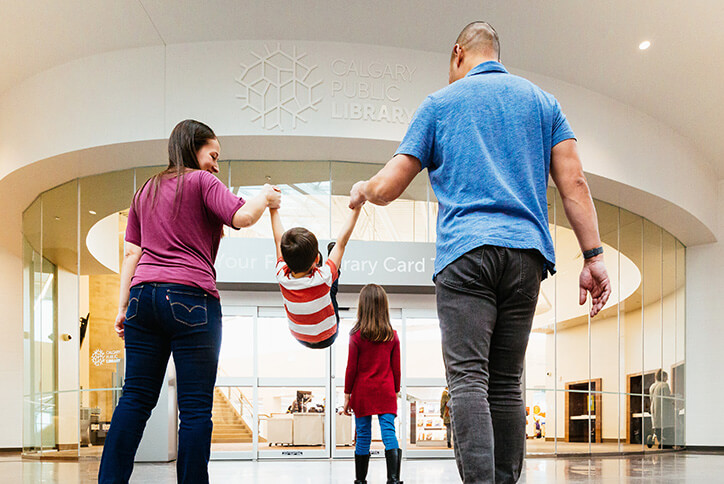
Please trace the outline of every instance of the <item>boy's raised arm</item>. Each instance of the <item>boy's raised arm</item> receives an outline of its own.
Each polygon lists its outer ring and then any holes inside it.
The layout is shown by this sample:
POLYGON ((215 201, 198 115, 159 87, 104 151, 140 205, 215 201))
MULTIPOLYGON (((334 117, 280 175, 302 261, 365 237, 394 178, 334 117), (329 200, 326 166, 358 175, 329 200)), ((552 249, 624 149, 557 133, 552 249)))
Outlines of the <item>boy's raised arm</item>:
POLYGON ((332 261, 339 269, 345 249, 361 212, 362 204, 354 209, 352 209, 348 218, 339 233, 335 246, 329 255, 328 259, 332 261))
POLYGON ((270 209, 270 214, 272 229, 276 250, 276 256, 277 260, 282 257, 281 250, 281 241, 284 230, 280 215, 278 209, 270 209))

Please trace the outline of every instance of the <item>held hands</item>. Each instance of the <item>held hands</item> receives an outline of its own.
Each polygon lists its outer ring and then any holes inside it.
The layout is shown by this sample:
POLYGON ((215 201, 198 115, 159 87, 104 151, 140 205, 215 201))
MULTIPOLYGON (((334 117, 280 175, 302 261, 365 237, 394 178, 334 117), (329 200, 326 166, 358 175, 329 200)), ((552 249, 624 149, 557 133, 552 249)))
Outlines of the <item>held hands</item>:
POLYGON ((115 321, 114 328, 118 336, 122 339, 124 339, 124 324, 126 317, 126 308, 119 308, 119 312, 117 316, 115 321))
POLYGON ((591 294, 592 301, 590 313, 590 317, 594 317, 604 307, 611 293, 611 285, 603 259, 603 255, 600 255, 584 261, 584 265, 579 278, 580 293, 579 300, 580 305, 585 304, 587 297, 587 293, 591 294))
POLYGON ((267 207, 270 209, 279 209, 281 202, 281 189, 275 185, 265 184, 262 192, 266 196, 267 207))
POLYGON ((354 184, 350 192, 350 196, 349 209, 356 209, 362 206, 367 200, 365 192, 366 181, 360 181, 354 184))

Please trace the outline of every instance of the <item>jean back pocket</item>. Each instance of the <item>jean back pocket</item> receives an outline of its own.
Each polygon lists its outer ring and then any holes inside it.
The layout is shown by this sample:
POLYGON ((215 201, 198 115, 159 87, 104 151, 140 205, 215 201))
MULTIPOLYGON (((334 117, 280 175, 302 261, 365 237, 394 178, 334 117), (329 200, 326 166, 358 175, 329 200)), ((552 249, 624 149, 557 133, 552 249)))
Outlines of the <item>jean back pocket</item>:
POLYGON ((131 320, 136 317, 138 310, 139 300, 142 287, 140 286, 135 286, 130 289, 129 296, 129 301, 126 312, 126 321, 131 320))
POLYGON ((175 320, 187 326, 198 326, 207 324, 207 294, 174 290, 169 289, 167 292, 167 298, 169 302, 172 314, 175 320))

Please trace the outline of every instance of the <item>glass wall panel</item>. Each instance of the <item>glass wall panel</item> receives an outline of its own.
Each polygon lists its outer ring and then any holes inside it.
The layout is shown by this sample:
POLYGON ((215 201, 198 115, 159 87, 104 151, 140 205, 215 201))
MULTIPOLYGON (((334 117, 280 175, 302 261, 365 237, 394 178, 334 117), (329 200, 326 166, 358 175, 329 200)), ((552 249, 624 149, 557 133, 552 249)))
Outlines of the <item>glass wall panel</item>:
POLYGON ((406 361, 405 366, 407 378, 445 378, 445 369, 442 356, 440 327, 438 318, 428 318, 406 317, 406 361))
MULTIPOLYGON (((670 395, 671 399, 660 399, 658 407, 662 412, 659 416, 663 429, 661 435, 657 435, 659 441, 667 448, 673 447, 675 440, 675 431, 677 403, 672 387, 673 383, 673 375, 677 365, 676 354, 676 239, 666 231, 662 231, 662 296, 661 300, 662 316, 661 338, 662 346, 662 363, 661 367, 662 373, 662 396, 670 395)), ((655 422, 657 415, 653 415, 655 422)))
MULTIPOLYGON (((349 450, 354 449, 356 435, 354 415, 343 415, 344 403, 344 386, 338 383, 343 380, 337 379, 337 383, 334 389, 334 393, 335 411, 333 415, 335 419, 335 442, 336 450, 349 450)), ((379 435, 379 428, 373 438, 371 445, 371 454, 374 455, 384 454, 384 445, 382 445, 379 435)), ((378 426, 376 420, 373 424, 378 426)))
POLYGON ((556 270, 555 279, 555 330, 556 362, 557 415, 560 421, 557 431, 556 452, 590 452, 589 437, 591 431, 589 411, 593 404, 588 394, 591 377, 588 315, 587 306, 578 305, 579 290, 578 279, 582 264, 582 256, 577 240, 569 222, 566 217, 562 199, 558 195, 555 199, 556 224, 555 231, 556 270))
MULTIPOLYGON (((370 203, 365 204, 352 237, 358 240, 415 242, 425 242, 432 239, 428 222, 429 207, 428 202, 428 183, 426 175, 418 175, 411 183, 398 199, 386 206, 377 206, 370 203)), ((383 165, 337 162, 333 162, 331 166, 332 194, 332 236, 336 236, 336 232, 347 216, 350 189, 357 181, 369 179, 381 169, 383 165)))
POLYGON ((324 378, 326 374, 325 366, 327 354, 327 350, 318 350, 312 351, 298 342, 290 333, 286 316, 267 316, 261 307, 258 322, 258 338, 259 378, 324 378))
MULTIPOLYGON (((134 169, 80 178, 80 193, 79 214, 81 239, 80 244, 80 316, 87 319, 87 326, 80 348, 80 388, 103 391, 82 392, 80 415, 100 415, 101 422, 109 422, 118 400, 123 383, 124 367, 124 344, 113 329, 118 312, 118 299, 120 284, 120 266, 123 256, 125 230, 128 210, 134 193, 134 169)), ((96 452, 91 448, 103 441, 99 438, 94 445, 92 441, 86 450, 81 450, 82 454, 96 452)), ((149 168, 149 172, 156 173, 157 169, 149 168)))
POLYGON ((112 390, 90 390, 82 392, 89 394, 88 400, 96 402, 112 402, 111 405, 95 407, 91 407, 81 408, 80 417, 80 435, 81 455, 91 457, 100 458, 105 440, 110 427, 113 411, 121 395, 120 389, 112 390))
POLYGON ((229 386, 217 386, 214 391, 214 397, 212 413, 213 428, 211 448, 212 452, 247 451, 253 451, 253 431, 254 423, 253 388, 249 387, 229 386))
MULTIPOLYGON (((532 454, 551 454, 555 452, 556 429, 556 401, 555 394, 556 374, 555 370, 556 314, 555 302, 556 296, 556 277, 548 277, 542 281, 535 316, 526 354, 525 371, 525 393, 527 417, 527 453, 532 454)), ((557 233, 555 228, 557 190, 549 186, 547 193, 549 227, 555 246, 557 233)))
POLYGON ((42 309, 43 274, 41 253, 42 215, 42 194, 23 212, 23 247, 24 339, 24 394, 23 407, 24 411, 23 434, 23 452, 28 453, 35 453, 41 450, 42 444, 43 422, 43 398, 41 390, 42 364, 42 352, 40 348, 40 333, 39 329, 42 309))
POLYGON ((536 388, 526 388, 526 452, 528 455, 547 454, 553 454, 555 451, 555 391, 536 388))
MULTIPOLYGON (((526 356, 527 450, 529 454, 640 451, 649 443, 654 451, 662 439, 679 446, 685 442, 685 247, 669 233, 636 215, 603 202, 595 201, 607 267, 613 286, 610 302, 596 318, 588 318, 588 305, 578 305, 578 278, 582 262, 580 250, 556 189, 548 189, 549 223, 556 250, 558 274, 543 281, 526 356), (670 393, 660 394, 660 408, 668 408, 671 424, 655 432, 650 392, 658 370, 670 393)), ((23 214, 23 246, 25 358, 23 450, 48 451, 98 455, 123 383, 124 364, 123 343, 113 331, 128 209, 135 189, 165 167, 154 166, 103 174, 70 182, 43 193, 23 214)), ((355 318, 355 309, 342 309, 339 339, 332 350, 310 351, 291 337, 283 309, 264 295, 264 306, 250 299, 248 311, 226 313, 214 410, 215 423, 214 451, 253 452, 254 427, 261 425, 258 443, 267 456, 281 457, 279 449, 314 451, 307 456, 323 456, 331 424, 339 456, 347 456, 355 439, 352 418, 327 414, 326 405, 341 410, 349 333, 355 318), (301 412, 285 413, 299 397, 301 412), (306 437, 294 442, 297 426, 306 437)), ((267 181, 283 188, 282 218, 286 227, 306 226, 322 240, 334 239, 348 214, 348 193, 354 182, 372 177, 383 165, 327 161, 297 162, 228 161, 220 163, 219 178, 241 197, 253 197, 267 181)), ((418 309, 393 310, 392 322, 401 337, 404 405, 399 401, 398 435, 419 456, 435 448, 440 456, 449 454, 442 401, 445 377, 437 318, 418 309)), ((383 208, 367 204, 352 236, 356 241, 434 242, 438 204, 425 175, 417 176, 399 200, 383 208)), ((225 234, 258 250, 274 251, 272 241, 242 241, 238 238, 272 239, 267 212, 254 227, 241 231, 227 230, 225 234)), ((379 429, 374 425, 373 451, 380 452, 379 429)), ((410 298, 416 301, 435 297, 420 293, 410 298)))
MULTIPOLYGON (((648 418, 648 424, 645 428, 644 439, 649 443, 653 436, 653 421, 651 393, 654 383, 658 381, 657 372, 662 369, 663 361, 662 349, 663 345, 662 334, 662 229, 648 220, 644 220, 644 260, 643 264, 644 304, 644 348, 644 369, 646 375, 652 375, 648 378, 653 380, 649 385, 645 375, 644 396, 644 411, 648 418)), ((644 449, 649 449, 648 445, 644 449)))
MULTIPOLYGON (((283 201, 280 213, 285 229, 301 225, 313 232, 318 239, 330 238, 330 162, 263 162, 245 161, 243 162, 232 162, 230 168, 230 188, 236 194, 246 199, 255 196, 266 182, 281 187, 283 201)), ((231 237, 272 239, 269 211, 265 211, 260 221, 251 227, 237 231, 231 230, 231 237)))
POLYGON ((222 340, 219 357, 217 378, 236 377, 254 377, 254 343, 253 339, 254 331, 254 318, 250 316, 231 315, 224 313, 222 320, 222 340))
MULTIPOLYGON (((446 404, 447 398, 445 398, 446 388, 441 386, 429 387, 411 387, 407 386, 407 424, 409 428, 407 432, 407 450, 451 449, 454 442, 454 435, 446 413, 449 409, 446 404), (450 438, 450 445, 448 445, 448 434, 450 438)), ((398 427, 400 419, 396 420, 398 427)))
POLYGON ((303 455, 292 453, 296 450, 323 450, 326 442, 325 421, 326 392, 324 387, 313 387, 296 386, 292 387, 259 387, 259 441, 260 457, 272 450, 288 450, 293 452, 287 455, 303 455))
MULTIPOLYGON (((620 432, 620 401, 619 397, 621 378, 621 363, 619 343, 619 287, 616 283, 612 288, 608 303, 594 318, 588 318, 591 366, 590 385, 590 398, 593 404, 589 412, 591 452, 618 452, 620 432)), ((623 269, 618 265, 622 262, 618 256, 619 242, 619 208, 607 203, 596 201, 600 237, 604 247, 604 258, 610 281, 625 280, 624 293, 633 290, 633 284, 627 281, 636 281, 639 271, 627 260, 623 259, 623 269)), ((584 308, 590 309, 590 302, 584 308)))
POLYGON ((43 258, 55 267, 53 285, 53 303, 44 304, 43 314, 44 326, 43 332, 52 343, 53 349, 49 346, 45 346, 44 366, 47 372, 55 372, 51 385, 45 387, 45 392, 52 392, 54 396, 55 442, 47 442, 47 446, 71 455, 76 455, 78 450, 79 424, 79 333, 78 284, 78 182, 74 180, 43 193, 43 221, 42 248, 43 258), (47 366, 52 361, 52 369, 47 366))
MULTIPOLYGON (((643 448, 645 435, 650 426, 650 417, 644 414, 643 387, 653 382, 650 375, 643 376, 643 318, 641 309, 644 292, 642 281, 644 264, 643 247, 643 218, 622 209, 620 209, 620 242, 619 265, 621 266, 626 259, 630 260, 641 273, 641 278, 632 282, 633 291, 626 297, 621 296, 620 309, 620 335, 623 372, 626 392, 624 417, 626 430, 622 439, 624 450, 639 451, 643 448)), ((622 286, 629 282, 620 280, 614 282, 618 287, 618 292, 622 294, 622 286)))

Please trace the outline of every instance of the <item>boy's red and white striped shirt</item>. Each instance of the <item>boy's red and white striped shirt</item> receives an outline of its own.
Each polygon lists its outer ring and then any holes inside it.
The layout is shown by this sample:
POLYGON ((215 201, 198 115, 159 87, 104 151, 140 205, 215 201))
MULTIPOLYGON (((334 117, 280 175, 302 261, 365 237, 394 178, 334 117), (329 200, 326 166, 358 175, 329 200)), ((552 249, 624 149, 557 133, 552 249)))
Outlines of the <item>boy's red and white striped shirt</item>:
POLYGON ((337 329, 337 321, 330 295, 330 289, 333 282, 338 276, 338 270, 334 262, 328 259, 322 267, 313 269, 308 275, 300 278, 294 278, 286 263, 280 257, 276 266, 276 277, 281 289, 290 330, 296 339, 311 343, 321 342, 334 335, 337 329))

